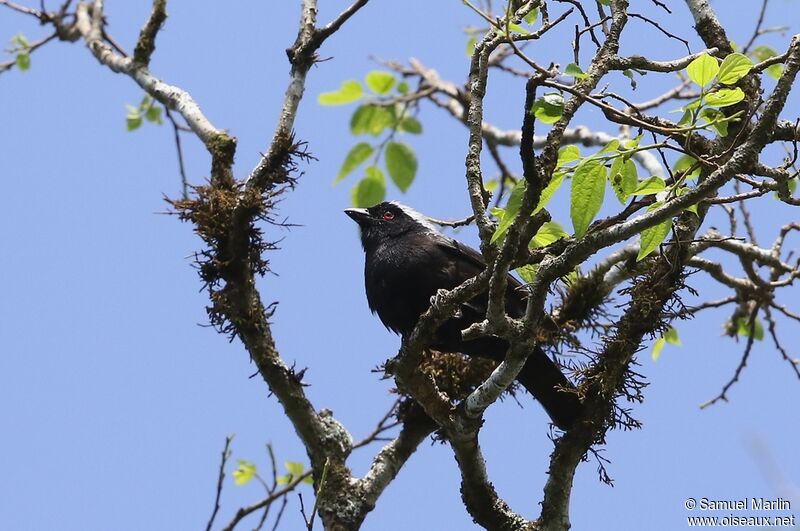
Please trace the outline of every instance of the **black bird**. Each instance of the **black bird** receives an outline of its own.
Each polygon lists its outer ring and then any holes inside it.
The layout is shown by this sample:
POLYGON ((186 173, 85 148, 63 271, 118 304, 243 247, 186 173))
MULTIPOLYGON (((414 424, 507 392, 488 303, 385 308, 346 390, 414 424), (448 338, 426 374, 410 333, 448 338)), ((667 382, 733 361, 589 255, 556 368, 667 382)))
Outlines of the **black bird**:
MULTIPOLYGON (((412 331, 421 314, 429 308, 431 299, 440 289, 452 289, 485 269, 485 263, 480 252, 440 233, 421 213, 396 202, 384 202, 367 209, 351 208, 344 212, 360 225, 362 244, 366 254, 365 273, 366 293, 370 309, 377 314, 385 326, 396 333, 404 335, 412 331)), ((517 379, 543 406, 556 426, 565 430, 572 426, 582 410, 582 404, 575 393, 558 389, 574 389, 573 385, 541 348, 536 347, 527 360, 517 379)), ((485 357, 502 362, 509 346, 505 340, 492 336, 466 341, 462 339, 461 330, 484 319, 487 306, 487 294, 483 293, 462 305, 459 314, 443 323, 437 331, 429 347, 436 350, 485 357)), ((509 274, 505 308, 512 317, 522 317, 525 309, 524 294, 518 281, 509 274)))

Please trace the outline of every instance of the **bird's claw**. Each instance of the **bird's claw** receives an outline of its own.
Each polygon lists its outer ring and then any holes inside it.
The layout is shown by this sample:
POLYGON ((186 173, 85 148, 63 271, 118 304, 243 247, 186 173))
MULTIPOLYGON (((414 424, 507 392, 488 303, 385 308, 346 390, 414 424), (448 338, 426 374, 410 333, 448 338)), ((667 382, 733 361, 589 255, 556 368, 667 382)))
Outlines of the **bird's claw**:
MULTIPOLYGON (((430 301, 431 307, 439 307, 443 301, 444 296, 450 292, 445 289, 438 289, 436 293, 430 297, 430 301)), ((457 319, 462 317, 463 315, 461 307, 459 306, 454 313, 453 317, 457 319)))
POLYGON ((441 300, 446 293, 448 293, 448 290, 439 288, 437 291, 434 295, 430 297, 430 302, 431 306, 438 306, 441 302, 441 300))

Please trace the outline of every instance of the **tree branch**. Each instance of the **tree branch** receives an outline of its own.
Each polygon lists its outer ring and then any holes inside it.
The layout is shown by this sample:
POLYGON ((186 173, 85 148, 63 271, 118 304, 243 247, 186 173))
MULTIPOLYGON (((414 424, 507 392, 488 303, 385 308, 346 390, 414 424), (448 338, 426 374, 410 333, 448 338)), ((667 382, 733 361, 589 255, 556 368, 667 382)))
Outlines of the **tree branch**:
POLYGON ((134 61, 144 66, 148 66, 152 55, 155 49, 155 39, 157 34, 167 17, 166 8, 166 0, 153 0, 153 6, 150 16, 141 31, 134 50, 133 57, 134 61))

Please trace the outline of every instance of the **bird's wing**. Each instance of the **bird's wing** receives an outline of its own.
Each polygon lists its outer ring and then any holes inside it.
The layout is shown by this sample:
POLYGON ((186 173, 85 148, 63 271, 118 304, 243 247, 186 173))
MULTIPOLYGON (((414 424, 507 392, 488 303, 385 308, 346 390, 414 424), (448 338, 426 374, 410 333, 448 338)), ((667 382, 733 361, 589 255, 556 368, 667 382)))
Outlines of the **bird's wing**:
MULTIPOLYGON (((443 236, 437 239, 438 247, 450 257, 456 269, 454 276, 458 278, 458 284, 477 275, 486 268, 482 254, 471 247, 451 238, 443 236)), ((509 273, 507 281, 506 305, 509 313, 517 317, 524 312, 525 303, 522 284, 509 273)), ((486 302, 484 296, 479 299, 474 299, 468 304, 482 314, 486 311, 486 302)))

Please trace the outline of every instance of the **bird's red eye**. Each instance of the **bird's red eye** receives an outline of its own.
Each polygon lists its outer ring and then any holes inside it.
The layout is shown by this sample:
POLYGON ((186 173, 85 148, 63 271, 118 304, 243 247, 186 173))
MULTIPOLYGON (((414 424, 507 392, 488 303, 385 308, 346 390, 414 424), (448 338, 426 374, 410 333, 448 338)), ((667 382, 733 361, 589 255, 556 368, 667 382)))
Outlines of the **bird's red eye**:
POLYGON ((385 211, 382 216, 385 221, 390 221, 394 219, 395 215, 390 211, 385 211))

